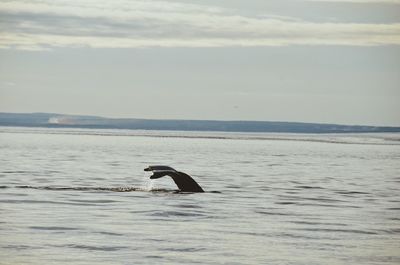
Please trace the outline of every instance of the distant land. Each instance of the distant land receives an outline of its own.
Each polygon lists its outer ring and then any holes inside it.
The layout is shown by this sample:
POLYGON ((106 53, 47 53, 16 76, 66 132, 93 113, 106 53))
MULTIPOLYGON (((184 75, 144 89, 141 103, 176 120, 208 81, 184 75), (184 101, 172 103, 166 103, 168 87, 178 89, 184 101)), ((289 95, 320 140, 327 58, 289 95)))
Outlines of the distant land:
POLYGON ((388 132, 400 132, 400 127, 363 126, 355 125, 322 124, 314 123, 286 122, 254 121, 227 121, 205 120, 168 120, 146 119, 132 119, 126 118, 122 119, 91 116, 72 115, 49 113, 0 113, 0 126, 36 127, 59 128, 82 128, 105 129, 155 130, 186 131, 207 131, 230 132, 260 132, 283 133, 365 133, 388 132))

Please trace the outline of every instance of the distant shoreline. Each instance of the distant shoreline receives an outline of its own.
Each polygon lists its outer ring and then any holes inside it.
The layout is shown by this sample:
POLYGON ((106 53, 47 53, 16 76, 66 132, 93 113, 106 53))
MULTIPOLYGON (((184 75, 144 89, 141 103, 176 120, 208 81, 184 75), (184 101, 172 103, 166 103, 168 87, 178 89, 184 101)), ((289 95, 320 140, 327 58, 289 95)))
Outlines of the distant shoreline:
POLYGON ((138 130, 169 131, 229 132, 248 133, 300 133, 307 134, 346 133, 393 133, 400 132, 400 127, 380 126, 344 125, 332 124, 307 123, 295 122, 281 122, 259 121, 226 121, 204 120, 168 120, 146 119, 122 119, 108 118, 93 116, 71 115, 48 113, 0 113, 0 126, 9 127, 53 128, 70 128, 93 129, 115 129, 138 130))

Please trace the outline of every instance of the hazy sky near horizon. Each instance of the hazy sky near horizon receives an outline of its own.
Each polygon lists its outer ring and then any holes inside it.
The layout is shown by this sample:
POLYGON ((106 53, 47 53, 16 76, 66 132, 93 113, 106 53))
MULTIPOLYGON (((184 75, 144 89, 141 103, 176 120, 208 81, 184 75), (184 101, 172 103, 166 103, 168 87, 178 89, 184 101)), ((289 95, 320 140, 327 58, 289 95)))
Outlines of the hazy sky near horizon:
POLYGON ((28 0, 0 0, 0 112, 45 112, 139 118, 235 120, 264 120, 400 126, 400 0, 173 0, 146 1, 132 0, 28 0))

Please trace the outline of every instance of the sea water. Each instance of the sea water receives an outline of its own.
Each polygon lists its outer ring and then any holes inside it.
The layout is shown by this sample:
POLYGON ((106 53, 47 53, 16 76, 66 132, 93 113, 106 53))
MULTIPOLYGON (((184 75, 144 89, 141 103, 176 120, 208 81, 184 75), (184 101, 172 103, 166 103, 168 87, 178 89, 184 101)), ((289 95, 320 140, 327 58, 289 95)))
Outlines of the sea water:
POLYGON ((105 130, 12 128, 0 127, 0 264, 260 264, 400 264, 400 134, 348 134, 330 135, 260 134, 105 130), (176 187, 169 177, 151 181, 144 167, 158 164, 168 165, 191 175, 204 189, 206 193, 175 193, 176 187))

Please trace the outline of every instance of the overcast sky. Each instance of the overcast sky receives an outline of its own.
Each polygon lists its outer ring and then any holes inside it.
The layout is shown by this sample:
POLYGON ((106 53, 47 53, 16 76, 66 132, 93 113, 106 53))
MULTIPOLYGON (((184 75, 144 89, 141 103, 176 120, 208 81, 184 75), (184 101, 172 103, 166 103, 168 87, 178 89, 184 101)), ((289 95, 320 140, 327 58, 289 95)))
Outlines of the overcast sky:
POLYGON ((146 1, 132 0, 0 0, 0 112, 44 112, 139 118, 192 119, 294 121, 332 123, 400 126, 400 0, 173 0, 146 1))

